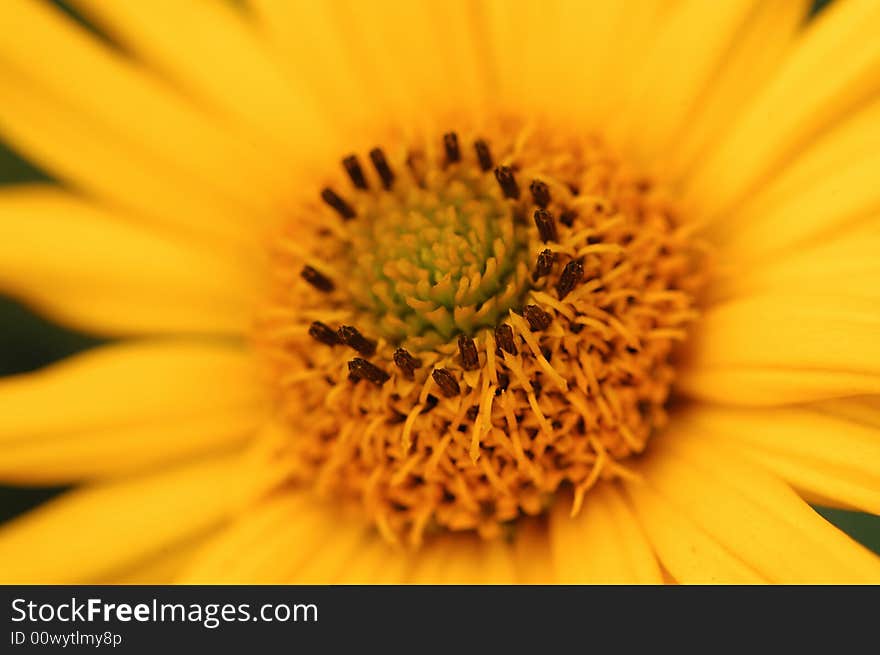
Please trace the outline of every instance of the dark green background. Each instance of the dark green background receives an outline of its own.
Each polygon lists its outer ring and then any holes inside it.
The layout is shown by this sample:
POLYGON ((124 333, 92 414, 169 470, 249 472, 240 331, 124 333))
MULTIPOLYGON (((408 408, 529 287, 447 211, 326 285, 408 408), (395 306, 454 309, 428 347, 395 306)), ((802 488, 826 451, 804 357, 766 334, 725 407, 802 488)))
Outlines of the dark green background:
MULTIPOLYGON (((15 301, 0 296, 0 376, 33 370, 48 363, 99 343, 97 339, 60 328, 40 318, 15 301)), ((817 508, 824 516, 867 546, 880 554, 880 518, 860 513, 817 508)), ((0 521, 7 520, 63 490, 59 488, 19 489, 0 486, 0 521)), ((46 181, 52 179, 47 174, 30 164, 13 152, 0 141, 0 185, 34 181, 46 181)), ((817 11, 828 4, 829 0, 816 0, 817 11)))

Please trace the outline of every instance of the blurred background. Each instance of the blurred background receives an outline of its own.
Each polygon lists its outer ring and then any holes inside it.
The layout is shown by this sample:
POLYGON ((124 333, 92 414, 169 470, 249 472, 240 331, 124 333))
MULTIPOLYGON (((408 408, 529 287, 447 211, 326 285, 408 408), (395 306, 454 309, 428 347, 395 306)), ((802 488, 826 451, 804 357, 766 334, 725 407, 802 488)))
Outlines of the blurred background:
MULTIPOLYGON (((0 376, 32 371, 56 360, 101 343, 99 339, 62 328, 44 320, 13 299, 0 295, 0 376)), ((874 551, 880 553, 880 517, 859 513, 816 507, 818 511, 837 526, 874 551)), ((65 488, 14 488, 0 485, 0 524, 61 492, 65 488)), ((0 185, 52 181, 52 177, 20 157, 5 144, 0 136, 0 185)), ((833 0, 815 0, 813 11, 815 15, 833 0)), ((62 0, 53 0, 62 9, 69 11, 62 0)))

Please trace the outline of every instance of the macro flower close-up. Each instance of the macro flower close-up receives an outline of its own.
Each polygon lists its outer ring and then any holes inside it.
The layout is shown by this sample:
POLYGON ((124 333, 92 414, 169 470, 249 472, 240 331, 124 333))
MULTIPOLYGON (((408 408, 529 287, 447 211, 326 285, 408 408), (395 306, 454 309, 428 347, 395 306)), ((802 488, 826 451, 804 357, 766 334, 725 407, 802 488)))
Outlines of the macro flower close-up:
POLYGON ((880 557, 817 513, 815 506, 880 513, 880 1, 836 0, 820 10, 803 0, 378 0, 150 0, 4 0, 0 5, 0 139, 47 179, 0 186, 0 292, 60 327, 95 336, 90 347, 32 370, 0 378, 0 484, 65 491, 0 525, 0 583, 553 584, 880 583, 880 557))

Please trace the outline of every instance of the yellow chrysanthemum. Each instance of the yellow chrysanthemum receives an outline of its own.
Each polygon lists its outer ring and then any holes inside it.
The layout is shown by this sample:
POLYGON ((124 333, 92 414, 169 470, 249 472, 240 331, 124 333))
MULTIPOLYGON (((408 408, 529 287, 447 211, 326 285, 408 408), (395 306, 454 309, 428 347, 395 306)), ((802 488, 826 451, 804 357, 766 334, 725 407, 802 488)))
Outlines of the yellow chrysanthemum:
POLYGON ((0 581, 9 582, 878 582, 880 560, 818 516, 804 500, 880 514, 880 158, 880 2, 841 0, 810 22, 807 1, 689 0, 362 2, 217 1, 71 2, 97 29, 90 32, 44 2, 7 0, 0 4, 0 135, 62 182, 0 190, 1 288, 63 323, 119 339, 37 372, 0 381, 0 477, 15 484, 83 484, 0 528, 0 581))

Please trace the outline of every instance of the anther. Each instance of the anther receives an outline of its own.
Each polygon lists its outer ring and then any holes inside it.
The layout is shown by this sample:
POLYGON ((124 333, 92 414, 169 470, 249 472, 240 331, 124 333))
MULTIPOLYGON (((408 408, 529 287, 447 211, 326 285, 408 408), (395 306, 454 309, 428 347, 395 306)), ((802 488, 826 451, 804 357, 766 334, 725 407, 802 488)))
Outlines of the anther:
POLYGON ((393 360, 395 364, 401 371, 406 378, 410 380, 414 380, 414 371, 422 366, 422 361, 412 355, 406 350, 403 348, 398 348, 393 354, 393 360))
POLYGON ((458 337, 458 347, 462 363, 462 367, 466 370, 474 370, 479 368, 479 359, 476 345, 473 338, 463 334, 458 337))
POLYGON ((338 336, 341 342, 350 347, 362 355, 369 357, 373 356, 376 351, 376 342, 366 338, 353 326, 342 325, 337 332, 338 336))
POLYGON ((446 156, 446 163, 454 163, 459 162, 461 157, 460 152, 457 135, 455 132, 452 132, 444 134, 443 139, 446 156))
POLYGON ((561 223, 562 223, 568 227, 571 227, 577 217, 577 213, 573 210, 564 210, 560 215, 559 219, 561 223))
POLYGON ((523 314, 529 325, 532 331, 543 331, 552 323, 552 316, 536 305, 528 305, 523 309, 523 314))
POLYGON ((494 333, 496 344, 500 349, 512 355, 516 355, 519 353, 515 343, 513 331, 510 325, 504 324, 499 324, 495 329, 494 333))
POLYGON ((553 216, 549 211, 542 209, 537 209, 534 214, 534 221, 539 233, 540 238, 544 242, 554 242, 558 241, 558 234, 555 220, 553 216))
POLYGON ((315 321, 309 326, 308 334, 314 339, 319 342, 332 346, 339 344, 340 342, 338 335, 332 328, 321 322, 315 321))
POLYGON ((544 249, 538 256, 534 272, 533 273, 533 280, 536 281, 542 277, 549 275, 556 260, 556 254, 552 251, 548 249, 544 249))
POLYGON ((387 190, 391 188, 394 180, 394 175, 389 166, 385 157, 384 153, 381 148, 375 148, 370 151, 369 155, 372 162, 383 183, 383 187, 387 190))
POLYGON ((364 190, 368 189, 368 185, 362 169, 356 155, 352 154, 342 160, 343 165, 352 182, 356 188, 364 190))
POLYGON ((370 362, 361 358, 355 358, 348 362, 348 366, 350 378, 356 380, 365 379, 377 386, 380 386, 390 379, 390 375, 370 362))
POLYGON ((475 149, 480 166, 483 172, 489 171, 493 166, 493 162, 488 143, 484 140, 480 139, 474 142, 475 149))
POLYGON ((301 277, 312 286, 320 291, 327 293, 334 291, 335 286, 331 279, 330 279, 312 267, 310 266, 304 266, 300 274, 301 277))
POLYGON ((564 299, 582 280, 584 273, 584 268, 582 262, 578 260, 571 260, 565 267, 560 277, 556 286, 558 294, 560 300, 564 299))
POLYGON ((495 169, 495 176, 505 196, 511 199, 518 199, 520 196, 520 189, 515 179, 513 169, 507 166, 500 166, 495 169))
POLYGON ((343 219, 348 220, 354 218, 356 214, 353 208, 343 199, 330 188, 324 188, 321 193, 321 197, 325 203, 335 210, 343 219))
POLYGON ((546 209, 550 202, 550 192, 547 184, 539 180, 533 180, 530 185, 530 191, 536 205, 543 209, 546 209))
POLYGON ((437 384, 444 396, 450 398, 460 395, 461 391, 459 383, 450 371, 444 368, 437 368, 432 373, 432 377, 435 383, 437 384))

